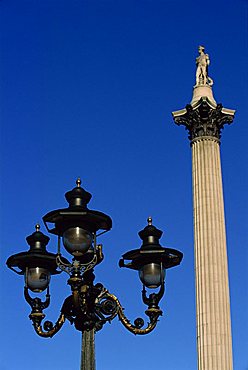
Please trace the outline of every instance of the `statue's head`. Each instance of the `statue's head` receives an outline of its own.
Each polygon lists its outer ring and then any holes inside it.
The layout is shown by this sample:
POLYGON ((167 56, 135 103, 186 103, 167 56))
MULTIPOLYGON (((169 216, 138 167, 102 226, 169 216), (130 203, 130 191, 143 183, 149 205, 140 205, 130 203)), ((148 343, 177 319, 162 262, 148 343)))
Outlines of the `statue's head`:
POLYGON ((206 51, 205 50, 205 47, 200 45, 198 48, 199 53, 202 52, 206 51))

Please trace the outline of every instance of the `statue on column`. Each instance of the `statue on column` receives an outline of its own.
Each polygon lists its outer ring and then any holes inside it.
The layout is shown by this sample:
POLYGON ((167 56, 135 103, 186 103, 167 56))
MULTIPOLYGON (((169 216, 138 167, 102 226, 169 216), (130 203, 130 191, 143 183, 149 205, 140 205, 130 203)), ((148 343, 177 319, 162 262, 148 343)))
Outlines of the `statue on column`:
POLYGON ((211 86, 213 85, 213 81, 208 75, 208 67, 210 63, 210 59, 208 54, 205 54, 205 50, 204 46, 199 46, 198 51, 199 51, 199 55, 196 59, 196 63, 197 67, 196 72, 196 86, 203 85, 207 85, 211 86))

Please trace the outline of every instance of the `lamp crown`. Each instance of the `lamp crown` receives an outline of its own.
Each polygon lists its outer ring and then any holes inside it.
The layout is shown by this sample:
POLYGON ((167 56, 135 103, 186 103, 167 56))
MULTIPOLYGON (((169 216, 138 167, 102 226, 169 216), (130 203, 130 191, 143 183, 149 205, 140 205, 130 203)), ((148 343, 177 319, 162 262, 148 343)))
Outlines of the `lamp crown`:
POLYGON ((160 247, 159 240, 161 237, 163 233, 163 232, 155 227, 152 223, 152 217, 148 217, 147 221, 148 223, 148 225, 142 230, 138 233, 143 242, 143 243, 141 248, 146 248, 152 246, 150 245, 155 245, 160 247))
POLYGON ((85 191, 81 186, 81 180, 79 177, 76 181, 76 185, 78 185, 70 191, 68 191, 65 195, 65 197, 70 207, 77 206, 83 207, 83 208, 87 209, 87 205, 89 202, 92 196, 89 192, 85 191))
POLYGON ((41 252, 46 251, 46 246, 48 243, 50 239, 49 237, 44 234, 40 231, 40 225, 37 223, 35 226, 35 232, 28 236, 26 239, 27 242, 30 247, 30 250, 34 250, 39 251, 41 252))

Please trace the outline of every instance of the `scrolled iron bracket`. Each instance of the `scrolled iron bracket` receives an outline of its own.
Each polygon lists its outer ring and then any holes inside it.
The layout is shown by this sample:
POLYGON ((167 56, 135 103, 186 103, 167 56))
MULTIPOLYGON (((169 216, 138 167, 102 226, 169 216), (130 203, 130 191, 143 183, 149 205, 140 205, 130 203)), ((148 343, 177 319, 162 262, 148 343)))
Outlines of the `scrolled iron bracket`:
POLYGON ((149 321, 146 327, 144 328, 143 329, 144 324, 144 320, 142 318, 138 318, 134 320, 134 324, 133 325, 124 313, 124 309, 116 296, 106 291, 105 295, 110 299, 116 303, 117 309, 117 314, 119 319, 126 329, 130 331, 132 333, 136 335, 144 335, 150 333, 156 326, 159 318, 162 314, 162 313, 161 309, 157 306, 158 300, 158 296, 156 299, 156 305, 154 299, 153 302, 148 298, 149 302, 148 308, 145 312, 145 314, 149 317, 149 321))
POLYGON ((54 325, 53 324, 51 321, 45 321, 43 327, 34 323, 34 327, 37 334, 42 337, 46 338, 50 337, 50 338, 54 336, 62 327, 65 322, 66 319, 64 314, 61 313, 58 319, 54 325))
POLYGON ((50 302, 50 295, 48 290, 47 292, 45 301, 42 301, 39 297, 32 298, 29 293, 26 286, 24 289, 24 295, 26 300, 29 304, 32 310, 29 317, 33 324, 35 330, 38 335, 42 337, 51 337, 55 335, 59 331, 63 325, 65 321, 65 315, 61 313, 54 326, 51 321, 44 321, 43 329, 41 324, 45 317, 43 310, 49 306, 50 302))
POLYGON ((68 282, 72 289, 72 294, 66 298, 62 306, 60 316, 54 325, 51 321, 46 321, 42 324, 45 317, 43 310, 49 306, 50 302, 50 295, 48 290, 44 302, 39 298, 32 298, 29 294, 27 286, 24 291, 26 301, 28 302, 32 309, 31 313, 29 317, 33 323, 34 329, 39 336, 46 338, 53 337, 61 328, 67 319, 70 323, 75 325, 76 329, 82 332, 93 329, 97 331, 101 330, 104 324, 111 321, 117 316, 126 329, 136 335, 144 335, 150 333, 156 327, 159 317, 163 314, 158 305, 164 293, 164 283, 162 283, 158 293, 153 293, 147 296, 145 287, 143 287, 142 294, 143 301, 148 307, 145 313, 149 319, 146 327, 143 319, 139 317, 135 319, 133 325, 124 313, 124 309, 116 296, 112 294, 100 283, 93 285, 94 276, 92 272, 88 272, 85 277, 81 276, 76 277, 71 277, 68 282))

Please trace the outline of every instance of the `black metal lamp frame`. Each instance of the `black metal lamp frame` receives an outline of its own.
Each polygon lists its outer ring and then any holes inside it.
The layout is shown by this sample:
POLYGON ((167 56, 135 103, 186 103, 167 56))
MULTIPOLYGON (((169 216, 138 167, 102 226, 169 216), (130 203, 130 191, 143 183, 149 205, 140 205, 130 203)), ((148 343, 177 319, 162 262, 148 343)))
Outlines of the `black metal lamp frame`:
MULTIPOLYGON (((44 311, 50 304, 49 285, 44 300, 38 297, 33 298, 30 294, 27 281, 24 288, 24 296, 31 308, 30 318, 37 334, 42 337, 53 337, 62 327, 67 319, 78 330, 82 332, 94 330, 99 332, 106 322, 111 322, 117 315, 121 322, 131 333, 141 335, 147 334, 155 328, 159 318, 162 314, 159 303, 164 293, 164 281, 161 277, 159 292, 148 295, 145 287, 143 284, 142 297, 143 301, 147 308, 145 312, 149 320, 145 328, 143 318, 137 318, 132 325, 124 313, 124 309, 116 296, 112 294, 100 283, 95 284, 94 267, 103 261, 102 245, 97 244, 96 237, 110 230, 112 226, 112 221, 110 217, 101 212, 89 210, 87 205, 92 196, 81 187, 81 182, 78 178, 76 187, 65 194, 67 200, 69 204, 68 208, 51 211, 43 217, 44 224, 49 232, 58 236, 58 250, 56 255, 45 250, 49 240, 39 229, 39 225, 36 226, 36 231, 26 239, 31 250, 16 254, 8 258, 7 266, 18 274, 24 275, 28 268, 37 267, 44 267, 53 275, 63 271, 69 274, 68 284, 71 289, 71 294, 64 300, 58 320, 54 325, 50 320, 43 323, 45 316, 44 311), (93 246, 81 256, 74 257, 71 263, 61 255, 60 242, 64 232, 69 227, 81 227, 91 232, 93 236, 93 246), (48 226, 53 223, 52 229, 48 226)), ((119 263, 120 267, 126 267, 131 269, 138 270, 146 263, 159 263, 162 269, 167 269, 180 264, 183 254, 176 250, 162 247, 159 243, 162 232, 152 225, 152 221, 149 217, 148 224, 139 234, 143 242, 141 248, 125 253, 119 263), (126 259, 132 262, 125 263, 126 259)))

